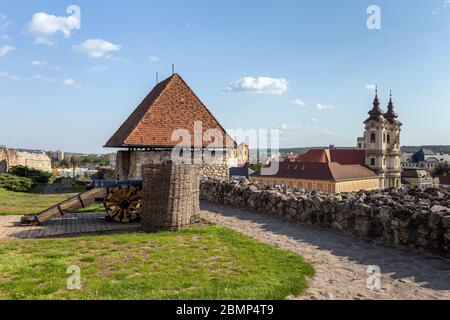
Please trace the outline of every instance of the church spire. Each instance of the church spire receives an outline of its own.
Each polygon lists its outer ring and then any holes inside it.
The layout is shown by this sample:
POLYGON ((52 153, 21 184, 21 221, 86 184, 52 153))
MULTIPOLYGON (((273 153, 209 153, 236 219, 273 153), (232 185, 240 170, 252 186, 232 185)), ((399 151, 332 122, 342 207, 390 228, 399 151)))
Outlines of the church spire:
POLYGON ((373 103, 373 107, 369 112, 370 117, 365 121, 367 122, 371 120, 376 121, 382 121, 383 119, 383 112, 380 107, 380 103, 378 97, 378 87, 376 87, 375 92, 375 97, 373 103))
POLYGON ((388 111, 385 113, 384 117, 390 122, 395 122, 398 117, 394 110, 394 105, 392 99, 392 91, 390 91, 390 99, 388 105, 388 111))

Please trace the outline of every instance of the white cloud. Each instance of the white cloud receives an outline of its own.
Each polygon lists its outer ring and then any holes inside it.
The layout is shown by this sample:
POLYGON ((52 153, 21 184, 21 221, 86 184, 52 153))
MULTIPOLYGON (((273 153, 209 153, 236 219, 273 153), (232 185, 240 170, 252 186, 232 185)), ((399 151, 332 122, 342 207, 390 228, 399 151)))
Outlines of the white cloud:
POLYGON ((96 73, 105 71, 109 70, 109 67, 97 65, 94 66, 86 70, 87 72, 92 73, 96 73))
POLYGON ((437 15, 444 11, 448 10, 447 9, 450 5, 450 0, 443 0, 436 8, 432 10, 432 14, 435 15, 437 15))
POLYGON ((15 50, 16 49, 12 46, 4 45, 5 46, 0 46, 0 57, 2 57, 9 53, 10 52, 15 50))
POLYGON ((159 62, 160 61, 158 57, 155 56, 151 56, 147 59, 151 62, 159 62))
POLYGON ((365 88, 373 92, 375 92, 376 88, 376 85, 370 84, 369 84, 365 86, 365 88))
POLYGON ((314 105, 317 110, 331 110, 336 108, 332 105, 325 105, 318 103, 314 105))
POLYGON ((108 55, 104 58, 107 60, 113 63, 124 63, 128 64, 132 62, 128 59, 117 56, 112 55, 108 55))
POLYGON ((52 79, 41 75, 41 74, 38 74, 34 75, 25 79, 25 80, 29 82, 34 80, 38 81, 49 82, 47 83, 52 83, 55 81, 52 79))
POLYGON ((71 86, 75 85, 75 80, 73 79, 65 79, 64 81, 63 79, 63 84, 67 86, 71 86))
POLYGON ((298 106, 302 107, 306 106, 306 103, 299 99, 297 99, 293 101, 292 104, 298 106))
POLYGON ((22 79, 18 76, 10 74, 7 72, 0 72, 0 77, 5 78, 11 80, 19 80, 22 79))
POLYGON ((56 42, 48 39, 49 38, 38 36, 34 41, 35 44, 44 45, 53 46, 55 43, 56 42))
POLYGON ((6 34, 2 34, 1 36, 0 34, 0 39, 5 41, 9 41, 12 40, 12 37, 6 34))
POLYGON ((111 52, 119 51, 121 48, 121 46, 112 43, 101 39, 89 39, 78 45, 73 45, 73 50, 78 51, 76 52, 86 53, 89 57, 94 58, 100 58, 111 52))
POLYGON ((313 118, 311 118, 311 122, 317 123, 319 121, 317 119, 313 118))
POLYGON ((35 43, 40 44, 52 45, 54 42, 48 38, 58 33, 63 34, 67 38, 71 36, 73 30, 79 29, 81 28, 80 9, 78 6, 69 6, 66 12, 71 15, 66 17, 64 16, 57 16, 43 12, 39 12, 34 14, 31 20, 26 27, 27 32, 36 36, 35 43))
POLYGON ((233 82, 229 84, 225 91, 230 92, 242 92, 262 94, 281 95, 287 91, 289 82, 284 78, 279 78, 279 79, 267 77, 259 77, 255 78, 251 77, 244 77, 233 82))
POLYGON ((53 68, 57 71, 58 71, 58 72, 63 70, 63 68, 61 66, 57 65, 53 68))
POLYGON ((33 63, 32 64, 33 66, 42 67, 48 64, 46 63, 48 62, 43 61, 35 60, 31 62, 33 63))
POLYGON ((74 88, 78 89, 82 88, 82 85, 77 83, 74 79, 70 78, 68 79, 66 79, 62 81, 62 84, 65 86, 74 88))
POLYGON ((296 134, 300 132, 308 137, 310 135, 318 137, 330 137, 347 138, 348 136, 343 133, 338 133, 330 130, 308 125, 306 126, 302 125, 298 125, 282 124, 283 125, 276 126, 275 129, 279 129, 282 135, 289 134, 293 132, 296 134))
POLYGON ((5 30, 11 23, 8 19, 4 14, 0 14, 0 30, 5 30))

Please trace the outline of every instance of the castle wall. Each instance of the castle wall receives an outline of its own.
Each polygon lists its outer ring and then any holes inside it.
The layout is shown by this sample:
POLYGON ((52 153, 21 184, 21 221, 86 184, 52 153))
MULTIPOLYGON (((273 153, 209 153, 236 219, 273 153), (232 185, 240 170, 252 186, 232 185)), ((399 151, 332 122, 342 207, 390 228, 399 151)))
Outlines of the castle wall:
POLYGON ((29 168, 40 170, 46 172, 52 172, 51 159, 47 155, 42 153, 36 154, 35 153, 23 152, 11 149, 4 148, 0 148, 0 172, 8 172, 12 167, 17 166, 26 166, 29 168))
MULTIPOLYGON (((142 180, 141 166, 143 165, 155 162, 162 162, 167 160, 171 160, 172 153, 171 150, 165 150, 163 151, 118 151, 116 159, 116 179, 121 180, 142 180)), ((229 177, 229 167, 224 158, 209 161, 197 153, 196 154, 200 159, 204 158, 201 165, 201 177, 217 178, 220 179, 229 177)), ((189 152, 193 158, 194 153, 189 152)))
POLYGON ((283 186, 273 187, 241 181, 208 179, 201 182, 200 193, 201 199, 220 204, 248 209, 265 214, 271 214, 294 221, 352 233, 389 244, 398 244, 450 257, 450 188, 429 189, 383 190, 364 191, 335 195, 318 192, 305 192, 283 186))

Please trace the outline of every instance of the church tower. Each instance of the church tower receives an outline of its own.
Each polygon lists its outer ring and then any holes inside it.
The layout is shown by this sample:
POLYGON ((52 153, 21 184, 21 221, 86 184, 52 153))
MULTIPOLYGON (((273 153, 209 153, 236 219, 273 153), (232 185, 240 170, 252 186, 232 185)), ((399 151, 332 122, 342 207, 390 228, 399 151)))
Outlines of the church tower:
POLYGON ((358 139, 358 147, 365 150, 365 157, 366 165, 372 169, 379 176, 380 182, 380 189, 391 188, 401 188, 401 158, 400 141, 401 123, 397 120, 398 116, 395 112, 391 94, 388 106, 388 111, 385 113, 381 110, 378 98, 378 90, 376 90, 375 98, 373 102, 373 107, 369 112, 369 118, 364 122, 365 126, 365 130, 364 137, 358 139))

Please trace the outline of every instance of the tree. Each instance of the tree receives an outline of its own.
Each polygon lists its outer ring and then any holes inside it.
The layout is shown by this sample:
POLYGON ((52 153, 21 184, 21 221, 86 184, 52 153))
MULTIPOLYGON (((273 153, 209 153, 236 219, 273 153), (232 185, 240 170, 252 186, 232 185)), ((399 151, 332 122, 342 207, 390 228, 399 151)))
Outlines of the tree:
POLYGON ((70 165, 67 159, 62 159, 64 160, 61 160, 60 164, 61 168, 69 168, 70 165))
POLYGON ((435 175, 450 175, 450 167, 448 163, 446 161, 445 163, 441 162, 440 161, 434 168, 432 173, 435 175))
POLYGON ((72 156, 70 159, 70 164, 72 167, 73 168, 79 167, 81 160, 82 159, 78 156, 72 156))
POLYGON ((265 166, 261 163, 256 163, 258 164, 251 164, 250 167, 253 171, 257 172, 261 171, 261 169, 265 166))

